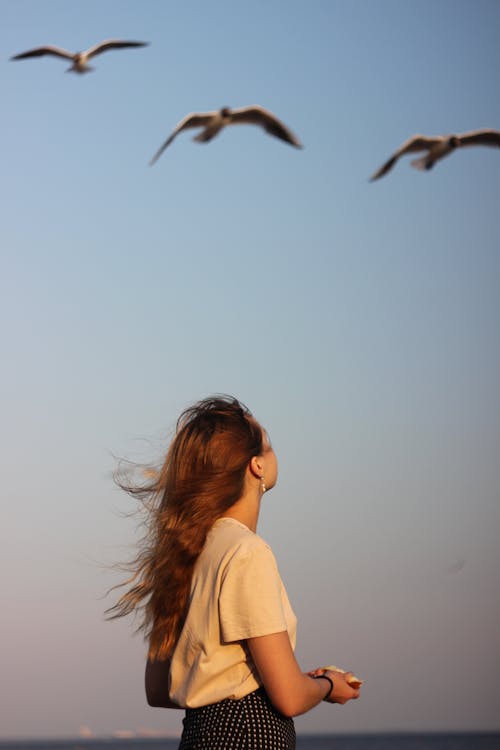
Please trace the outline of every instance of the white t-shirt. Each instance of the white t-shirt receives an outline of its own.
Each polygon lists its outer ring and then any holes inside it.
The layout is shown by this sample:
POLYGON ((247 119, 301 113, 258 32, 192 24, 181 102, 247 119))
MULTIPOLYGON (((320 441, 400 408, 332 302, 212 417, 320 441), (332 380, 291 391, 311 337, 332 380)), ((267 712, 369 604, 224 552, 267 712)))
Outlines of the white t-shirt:
POLYGON ((248 638, 288 631, 292 647, 295 648, 297 620, 292 610, 271 549, 262 538, 235 519, 224 517, 217 520, 207 536, 207 540, 194 568, 188 613, 171 660, 169 694, 171 699, 182 707, 198 707, 229 698, 240 699, 262 685, 244 640, 248 638))

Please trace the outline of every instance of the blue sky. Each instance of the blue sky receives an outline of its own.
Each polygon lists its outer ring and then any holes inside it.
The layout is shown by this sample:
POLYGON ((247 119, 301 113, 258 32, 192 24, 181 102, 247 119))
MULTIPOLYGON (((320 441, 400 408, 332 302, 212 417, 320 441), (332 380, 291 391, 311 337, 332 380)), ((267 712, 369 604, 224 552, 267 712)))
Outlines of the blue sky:
POLYGON ((369 183, 369 177, 408 136, 500 127, 499 72, 500 5, 496 2, 244 2, 4 1, 0 3, 3 121, 0 197, 2 208, 2 440, 4 513, 2 551, 6 602, 2 643, 3 736, 69 736, 85 726, 102 735, 120 729, 178 731, 182 714, 146 708, 142 688, 144 645, 129 623, 104 623, 105 590, 120 577, 107 566, 133 551, 134 522, 118 517, 134 505, 113 486, 114 455, 152 461, 160 456, 178 414, 189 403, 212 392, 228 392, 244 400, 269 431, 280 460, 280 485, 267 496, 258 530, 272 545, 299 621, 297 656, 304 669, 331 662, 351 668, 367 680, 362 700, 338 710, 324 705, 297 721, 298 731, 355 731, 385 729, 498 729, 499 604, 500 286, 499 219, 500 151, 487 148, 459 150, 428 173, 416 172, 405 157, 382 181, 369 183), (182 133, 152 169, 147 162, 178 121, 188 112, 257 103, 273 110, 306 146, 300 152, 252 127, 230 128, 205 146, 182 133), (94 59, 95 71, 83 77, 65 73, 66 61, 47 58, 10 62, 9 56, 45 43, 77 51, 109 37, 150 41, 149 48, 109 52, 94 59))

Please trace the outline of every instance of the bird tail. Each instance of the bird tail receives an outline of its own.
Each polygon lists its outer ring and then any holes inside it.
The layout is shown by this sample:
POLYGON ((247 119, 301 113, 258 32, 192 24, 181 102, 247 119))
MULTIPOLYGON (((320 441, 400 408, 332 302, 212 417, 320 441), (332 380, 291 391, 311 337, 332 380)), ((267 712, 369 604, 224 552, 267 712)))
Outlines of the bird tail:
POLYGON ((195 136, 193 137, 193 141, 200 142, 208 142, 218 134, 221 128, 217 127, 213 128, 207 127, 195 136))
POLYGON ((433 166, 433 162, 429 160, 428 156, 425 156, 411 161, 411 166, 419 170, 429 170, 433 166))
POLYGON ((96 69, 92 66, 86 65, 81 68, 73 65, 68 68, 67 68, 65 72, 70 72, 80 74, 85 74, 93 71, 96 69))

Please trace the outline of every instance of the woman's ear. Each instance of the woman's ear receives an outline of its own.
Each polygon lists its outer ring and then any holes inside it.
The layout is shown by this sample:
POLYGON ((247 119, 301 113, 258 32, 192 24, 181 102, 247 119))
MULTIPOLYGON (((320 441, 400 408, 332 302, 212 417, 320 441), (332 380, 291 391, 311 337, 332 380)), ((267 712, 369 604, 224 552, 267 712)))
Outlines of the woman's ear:
POLYGON ((264 468, 263 465, 263 461, 261 456, 255 456, 251 458, 249 463, 249 467, 252 474, 259 479, 262 478, 264 468))

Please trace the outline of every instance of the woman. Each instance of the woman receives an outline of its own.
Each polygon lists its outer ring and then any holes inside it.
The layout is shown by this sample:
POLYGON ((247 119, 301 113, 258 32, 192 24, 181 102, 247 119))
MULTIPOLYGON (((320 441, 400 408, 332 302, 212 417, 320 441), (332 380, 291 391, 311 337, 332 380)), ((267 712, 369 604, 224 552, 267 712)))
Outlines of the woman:
POLYGON ((147 498, 147 531, 141 551, 133 563, 129 589, 109 612, 115 618, 140 608, 144 610, 143 624, 150 647, 146 670, 146 692, 149 705, 186 709, 180 750, 275 750, 292 750, 295 746, 294 718, 324 701, 343 704, 360 694, 348 684, 349 675, 322 669, 309 674, 302 673, 294 656, 296 621, 270 548, 256 533, 262 496, 277 482, 277 460, 267 435, 248 410, 234 398, 216 396, 201 401, 183 412, 162 468, 149 487, 130 490, 147 498))

